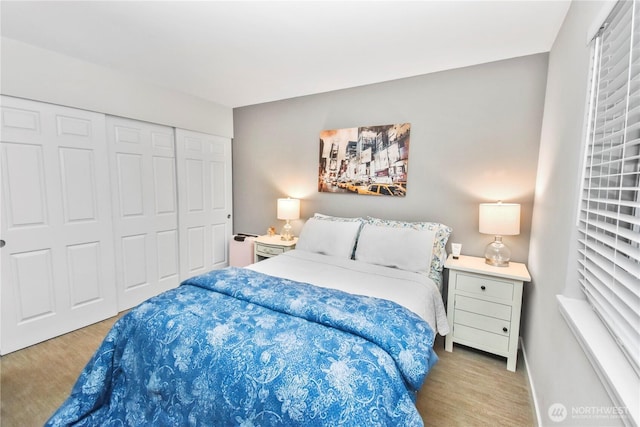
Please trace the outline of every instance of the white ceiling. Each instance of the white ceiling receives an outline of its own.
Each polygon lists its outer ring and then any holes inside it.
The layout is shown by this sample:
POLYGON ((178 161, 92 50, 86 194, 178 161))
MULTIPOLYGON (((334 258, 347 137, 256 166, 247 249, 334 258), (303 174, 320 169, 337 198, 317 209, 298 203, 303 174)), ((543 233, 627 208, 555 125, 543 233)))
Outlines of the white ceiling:
POLYGON ((1 35, 101 65, 153 83, 231 107, 243 106, 380 82, 482 63, 549 51, 570 5, 570 1, 279 1, 1 1, 1 35))

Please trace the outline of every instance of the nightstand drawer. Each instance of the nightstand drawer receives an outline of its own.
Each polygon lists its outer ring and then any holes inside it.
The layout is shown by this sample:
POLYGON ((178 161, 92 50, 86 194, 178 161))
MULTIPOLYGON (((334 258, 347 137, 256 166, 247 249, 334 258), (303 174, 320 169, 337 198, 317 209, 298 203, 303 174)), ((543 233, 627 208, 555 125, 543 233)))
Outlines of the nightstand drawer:
POLYGON ((459 324, 504 336, 509 336, 510 328, 510 322, 504 320, 469 312, 461 310, 456 310, 454 317, 454 324, 458 325, 459 324))
POLYGON ((483 296, 511 301, 513 298, 513 284, 510 282, 496 280, 478 276, 458 273, 456 281, 456 290, 472 293, 483 296))
POLYGON ((266 246, 261 244, 257 244, 255 248, 256 254, 262 256, 269 257, 281 254, 285 252, 285 248, 281 247, 276 247, 266 246))
POLYGON ((453 330, 453 337, 462 343, 465 344, 473 345, 482 350, 503 353, 507 352, 509 348, 509 337, 507 334, 503 335, 496 334, 471 327, 458 324, 455 324, 453 330))
POLYGON ((281 236, 277 235, 270 236, 268 235, 257 237, 254 242, 255 245, 254 250, 254 262, 258 262, 263 260, 269 258, 282 254, 295 248, 297 242, 297 238, 293 238, 292 240, 282 240, 281 236))
POLYGON ((512 307, 509 305, 500 304, 473 298, 468 297, 461 295, 455 295, 455 312, 462 310, 469 312, 504 320, 509 321, 511 320, 511 313, 512 307))

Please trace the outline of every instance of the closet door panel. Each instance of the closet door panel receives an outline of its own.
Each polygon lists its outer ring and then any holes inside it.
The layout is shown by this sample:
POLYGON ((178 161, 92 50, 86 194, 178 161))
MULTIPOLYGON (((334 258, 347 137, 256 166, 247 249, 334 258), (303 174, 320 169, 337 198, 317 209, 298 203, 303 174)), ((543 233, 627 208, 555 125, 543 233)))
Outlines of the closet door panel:
POLYGON ((22 226, 44 226, 47 222, 47 212, 46 191, 44 177, 44 164, 42 147, 38 145, 26 145, 14 143, 2 143, 3 170, 4 194, 6 198, 6 209, 5 219, 7 227, 11 229, 22 226))
POLYGON ((177 269, 178 242, 176 237, 178 232, 174 128, 124 118, 107 116, 107 137, 112 175, 114 225, 116 245, 116 276, 119 310, 128 309, 147 299, 179 284, 179 275, 177 269))
POLYGON ((212 207, 214 211, 219 212, 223 215, 228 207, 227 200, 228 195, 226 189, 231 185, 227 180, 227 164, 223 161, 215 161, 211 163, 211 170, 212 182, 211 193, 212 207))
POLYGON ((228 263, 228 242, 231 237, 232 211, 231 180, 231 139, 179 129, 176 130, 178 187, 180 222, 180 272, 182 280, 214 269, 226 267, 228 263))
POLYGON ((0 162, 2 167, 2 206, 0 232, 7 245, 0 250, 0 260, 3 266, 0 274, 2 314, 0 352, 5 354, 104 319, 116 314, 113 266, 113 246, 108 167, 102 159, 107 158, 104 134, 104 116, 96 113, 3 96, 1 110, 0 162))
POLYGON ((117 182, 117 192, 119 195, 119 218, 141 217, 144 216, 144 199, 143 178, 144 174, 143 167, 143 156, 139 154, 116 153, 116 166, 115 175, 118 177, 117 182))
POLYGON ((10 264, 4 267, 9 267, 12 271, 13 286, 17 294, 17 301, 13 301, 19 308, 16 320, 18 325, 47 316, 55 314, 55 298, 54 279, 52 273, 52 265, 51 250, 46 249, 12 254, 10 264))
POLYGON ((76 149, 64 148, 59 151, 63 184, 62 182, 65 223, 80 221, 93 221, 97 220, 97 210, 95 189, 96 187, 92 179, 95 175, 95 164, 92 151, 84 149, 76 149))
POLYGON ((160 280, 179 280, 179 258, 178 253, 179 243, 177 230, 168 230, 168 231, 157 232, 156 242, 157 240, 157 256, 159 261, 158 266, 158 276, 160 280))
POLYGON ((188 271, 192 272, 194 275, 198 272, 205 272, 204 270, 206 266, 205 259, 208 247, 205 237, 206 229, 210 227, 198 226, 188 228, 186 237, 187 243, 187 247, 186 257, 188 261, 188 271))
POLYGON ((138 287, 151 285, 148 275, 147 254, 147 236, 143 234, 141 235, 123 236, 121 239, 122 246, 120 255, 122 259, 123 280, 122 287, 124 292, 131 291, 138 287))
POLYGON ((154 195, 156 196, 155 201, 155 215, 177 215, 176 200, 175 163, 175 159, 171 158, 154 156, 153 161, 154 195))
POLYGON ((213 250, 211 254, 212 258, 209 264, 216 266, 221 266, 227 263, 227 248, 229 243, 228 228, 226 224, 222 223, 223 224, 213 224, 211 228, 211 243, 213 250))
POLYGON ((101 295, 100 288, 100 277, 98 276, 100 255, 99 244, 95 242, 67 246, 67 254, 69 278, 71 293, 71 303, 72 307, 76 307, 93 302, 99 299, 101 295))
POLYGON ((207 177, 205 177, 204 165, 204 161, 197 159, 188 159, 184 162, 186 167, 186 186, 181 190, 185 192, 186 200, 186 205, 187 213, 193 215, 202 214, 205 210, 205 188, 207 177))

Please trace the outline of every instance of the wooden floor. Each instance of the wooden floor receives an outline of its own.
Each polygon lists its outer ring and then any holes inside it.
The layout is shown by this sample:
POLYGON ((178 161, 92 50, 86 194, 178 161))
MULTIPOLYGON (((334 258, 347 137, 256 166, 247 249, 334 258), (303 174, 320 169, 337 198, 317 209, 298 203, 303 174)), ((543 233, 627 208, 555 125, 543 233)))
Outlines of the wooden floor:
MULTIPOLYGON (((427 426, 463 427, 482 426, 535 426, 535 419, 521 354, 516 373, 507 371, 505 359, 455 345, 453 353, 444 352, 443 339, 439 337, 435 348, 441 360, 432 370, 419 394, 416 404, 427 426)), ((5 427, 22 427, 41 426, 67 396, 77 377, 115 320, 114 318, 2 357, 0 361, 1 384, 0 389, 0 426, 5 427)))
POLYGON ((417 406, 426 426, 440 427, 461 426, 467 427, 484 426, 524 427, 537 426, 526 370, 521 352, 519 352, 516 372, 506 371, 506 359, 462 346, 454 345, 453 352, 445 352, 444 347, 444 338, 439 336, 434 347, 440 359, 431 371, 418 395, 417 406))

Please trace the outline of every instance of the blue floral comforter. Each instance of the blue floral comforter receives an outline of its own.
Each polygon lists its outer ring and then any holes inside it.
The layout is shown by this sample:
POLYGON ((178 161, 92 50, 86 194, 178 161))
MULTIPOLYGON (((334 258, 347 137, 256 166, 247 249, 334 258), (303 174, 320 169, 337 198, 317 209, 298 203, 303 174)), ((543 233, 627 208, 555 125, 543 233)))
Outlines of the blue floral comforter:
POLYGON ((226 268, 189 279, 180 286, 142 303, 116 323, 81 374, 69 397, 48 421, 46 425, 123 426, 180 426, 184 425, 221 426, 329 425, 354 426, 422 426, 423 422, 414 405, 415 394, 437 358, 432 348, 434 335, 427 323, 411 312, 392 302, 299 283, 240 268, 226 268))

